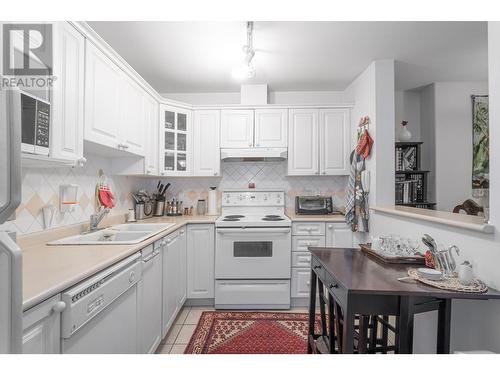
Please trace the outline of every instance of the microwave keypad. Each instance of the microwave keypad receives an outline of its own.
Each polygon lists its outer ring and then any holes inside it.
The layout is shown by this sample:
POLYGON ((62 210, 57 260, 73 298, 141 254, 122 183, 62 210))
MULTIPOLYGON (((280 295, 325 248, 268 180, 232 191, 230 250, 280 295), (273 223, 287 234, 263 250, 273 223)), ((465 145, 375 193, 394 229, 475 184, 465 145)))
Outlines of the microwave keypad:
POLYGON ((37 115, 36 138, 36 146, 49 147, 49 139, 50 133, 49 135, 50 113, 50 106, 42 102, 38 102, 37 115))

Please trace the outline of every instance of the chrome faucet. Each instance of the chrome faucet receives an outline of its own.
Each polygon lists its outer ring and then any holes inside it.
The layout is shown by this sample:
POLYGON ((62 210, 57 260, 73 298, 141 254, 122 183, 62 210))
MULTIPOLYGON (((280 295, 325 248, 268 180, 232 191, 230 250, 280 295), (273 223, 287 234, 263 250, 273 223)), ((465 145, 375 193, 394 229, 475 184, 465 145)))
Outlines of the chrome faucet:
POLYGON ((97 227, 104 217, 110 212, 110 208, 105 208, 94 214, 93 213, 90 217, 90 221, 89 232, 93 232, 97 230, 97 227))

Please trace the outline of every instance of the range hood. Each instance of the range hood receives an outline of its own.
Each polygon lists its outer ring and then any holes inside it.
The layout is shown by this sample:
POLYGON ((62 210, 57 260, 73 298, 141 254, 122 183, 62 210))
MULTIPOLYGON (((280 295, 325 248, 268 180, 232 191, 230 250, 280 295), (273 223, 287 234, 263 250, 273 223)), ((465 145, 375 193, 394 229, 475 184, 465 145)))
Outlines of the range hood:
POLYGON ((287 148, 221 148, 221 160, 230 161, 278 161, 282 160, 287 159, 287 148))

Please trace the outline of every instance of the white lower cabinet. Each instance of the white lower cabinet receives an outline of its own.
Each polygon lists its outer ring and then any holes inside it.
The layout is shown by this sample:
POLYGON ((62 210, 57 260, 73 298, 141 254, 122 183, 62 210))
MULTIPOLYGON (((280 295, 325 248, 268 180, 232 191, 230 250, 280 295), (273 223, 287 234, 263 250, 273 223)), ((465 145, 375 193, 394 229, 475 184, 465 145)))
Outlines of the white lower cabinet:
POLYGON ((291 298, 300 298, 309 297, 310 283, 310 268, 292 268, 291 293, 291 298))
POLYGON ((326 223, 326 247, 332 247, 349 248, 353 247, 353 234, 351 230, 346 223, 326 223))
POLYGON ((345 222, 316 222, 304 221, 302 222, 294 222, 292 225, 292 265, 291 288, 291 298, 302 298, 309 297, 310 283, 310 265, 311 257, 308 247, 342 247, 349 248, 353 247, 353 236, 351 231, 345 222))
POLYGON ((161 248, 154 249, 152 244, 142 250, 142 280, 138 283, 139 303, 139 347, 141 353, 154 353, 162 338, 162 257, 161 248))
POLYGON ((23 317, 23 353, 28 354, 57 354, 61 352, 60 339, 60 320, 61 312, 65 309, 65 304, 60 300, 60 295, 57 295, 24 312, 23 317))
POLYGON ((181 228, 159 241, 163 252, 162 260, 163 266, 163 289, 162 328, 162 336, 165 336, 169 329, 172 325, 186 298, 186 241, 185 228, 181 228))
POLYGON ((204 298, 214 298, 214 288, 215 278, 214 274, 215 252, 215 237, 213 224, 192 224, 187 226, 187 297, 191 299, 204 298))

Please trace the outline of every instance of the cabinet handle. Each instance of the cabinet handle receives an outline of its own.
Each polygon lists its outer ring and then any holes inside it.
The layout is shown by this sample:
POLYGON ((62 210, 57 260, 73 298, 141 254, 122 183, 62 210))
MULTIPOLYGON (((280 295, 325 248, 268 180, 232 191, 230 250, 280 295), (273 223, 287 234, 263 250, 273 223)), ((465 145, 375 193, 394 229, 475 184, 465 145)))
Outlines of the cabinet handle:
POLYGON ((324 171, 321 173, 324 175, 326 175, 326 172, 324 171))
POLYGON ((122 144, 118 144, 117 147, 119 149, 120 149, 124 146, 122 144))
POLYGON ((166 245, 167 244, 169 243, 173 240, 169 239, 164 240, 166 241, 166 245))
POLYGON ((310 286, 310 281, 307 281, 306 284, 308 286, 310 286))
POLYGON ((55 313, 60 313, 65 310, 66 307, 66 303, 64 301, 60 301, 56 303, 55 303, 53 307, 52 306, 52 311, 55 313))
POLYGON ((185 232, 185 230, 181 230, 180 233, 180 234, 184 234, 185 232))
POLYGON ((331 225, 330 223, 328 226, 328 229, 332 229, 333 227, 332 223, 331 225))
POLYGON ((252 147, 252 143, 249 143, 248 146, 251 147, 252 147))
POLYGON ((146 174, 151 174, 152 172, 152 171, 148 169, 146 172, 146 174))
POLYGON ((124 149, 128 149, 130 147, 128 145, 124 144, 122 144, 122 146, 124 149))
POLYGON ((316 265, 312 267, 314 268, 312 269, 321 269, 321 265, 316 265))
POLYGON ((316 175, 318 175, 320 173, 317 171, 313 173, 316 175))
POLYGON ((338 288, 338 284, 330 284, 329 287, 331 289, 338 288))

